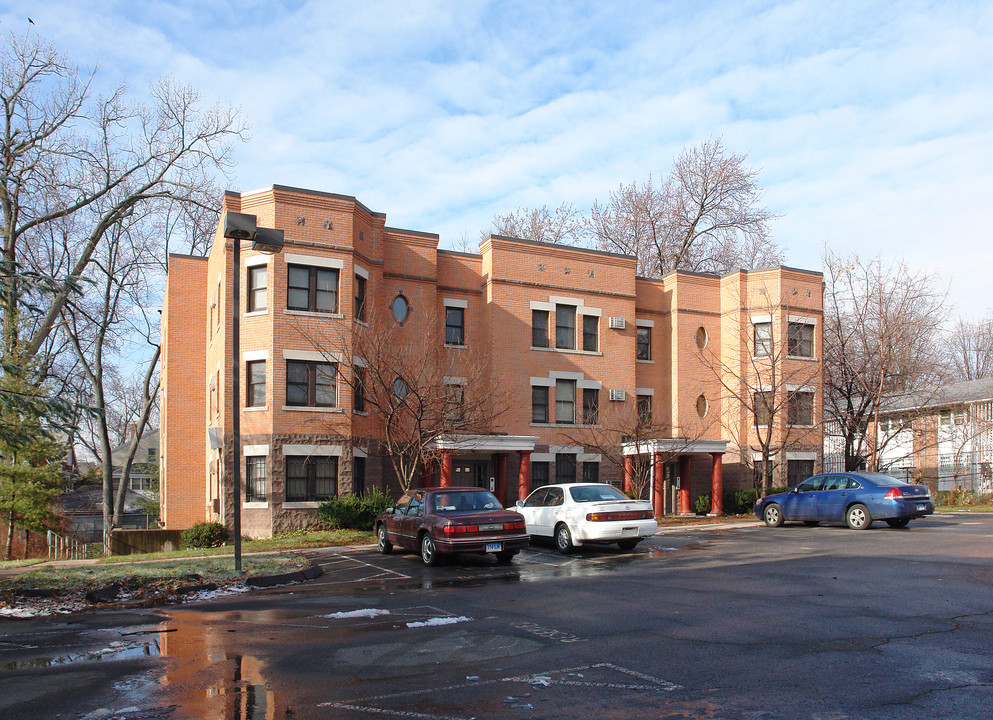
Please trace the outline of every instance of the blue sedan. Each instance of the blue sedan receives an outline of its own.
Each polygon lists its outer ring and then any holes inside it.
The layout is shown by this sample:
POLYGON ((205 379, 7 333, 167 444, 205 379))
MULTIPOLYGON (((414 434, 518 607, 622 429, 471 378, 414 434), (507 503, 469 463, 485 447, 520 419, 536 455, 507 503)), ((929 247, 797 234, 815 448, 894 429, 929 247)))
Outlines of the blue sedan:
POLYGON ((786 521, 802 521, 808 524, 822 522, 846 522, 851 529, 868 529, 875 519, 884 520, 890 527, 904 528, 910 520, 934 513, 934 505, 927 486, 908 483, 881 473, 845 472, 812 476, 789 491, 761 498, 756 504, 755 515, 770 527, 779 527, 786 521))

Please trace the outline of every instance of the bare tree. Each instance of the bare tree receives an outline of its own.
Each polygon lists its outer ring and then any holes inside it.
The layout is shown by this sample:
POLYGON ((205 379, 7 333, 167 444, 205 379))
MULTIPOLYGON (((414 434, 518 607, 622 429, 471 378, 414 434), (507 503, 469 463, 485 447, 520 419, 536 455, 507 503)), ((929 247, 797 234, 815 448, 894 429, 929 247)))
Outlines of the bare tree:
POLYGON ((299 331, 328 358, 327 372, 335 374, 337 385, 351 390, 353 408, 368 415, 375 446, 387 457, 403 491, 408 490, 423 468, 437 462, 440 456, 438 441, 491 432, 509 406, 509 395, 492 378, 486 358, 469 348, 442 355, 446 328, 434 318, 408 326, 400 326, 388 312, 368 311, 368 328, 358 325, 334 335, 312 336, 302 327, 299 331))
POLYGON ((941 385, 943 367, 940 338, 947 311, 945 294, 937 285, 937 277, 922 271, 912 272, 901 262, 886 263, 879 257, 864 259, 857 255, 844 259, 825 249, 824 264, 826 286, 824 318, 825 415, 836 422, 844 439, 845 469, 856 469, 864 462, 870 470, 878 470, 881 453, 899 434, 899 423, 887 432, 880 428, 880 415, 885 399, 907 391, 919 393, 917 407, 926 405, 927 393, 941 385))
POLYGON ((583 220, 581 214, 572 203, 564 202, 551 213, 546 204, 538 208, 520 208, 511 212, 494 216, 492 223, 492 233, 499 235, 547 243, 566 244, 575 244, 581 236, 583 229, 583 220))
POLYGON ((609 194, 607 202, 594 202, 586 225, 595 245, 601 249, 635 255, 638 259, 638 272, 644 275, 661 276, 675 269, 723 274, 735 269, 779 265, 783 254, 770 236, 769 223, 776 216, 760 205, 760 191, 756 172, 745 167, 746 156, 728 153, 720 138, 705 140, 697 147, 685 148, 674 161, 673 169, 663 182, 657 185, 651 176, 642 183, 623 184, 609 194))
POLYGON ((976 322, 960 319, 949 333, 948 340, 949 365, 957 380, 972 380, 993 377, 993 313, 982 320, 976 322))

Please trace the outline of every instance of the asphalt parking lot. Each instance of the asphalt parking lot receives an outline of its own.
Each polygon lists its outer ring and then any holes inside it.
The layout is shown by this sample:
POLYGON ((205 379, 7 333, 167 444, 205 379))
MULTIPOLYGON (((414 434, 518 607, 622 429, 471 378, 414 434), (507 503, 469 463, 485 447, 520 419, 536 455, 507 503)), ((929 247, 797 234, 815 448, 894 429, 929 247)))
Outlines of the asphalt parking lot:
POLYGON ((561 556, 551 546, 529 549, 508 564, 472 557, 426 569, 415 554, 381 555, 372 548, 313 552, 326 574, 313 582, 152 612, 106 612, 74 617, 0 622, 0 717, 115 718, 438 718, 448 720, 499 718, 574 718, 577 713, 612 718, 831 718, 988 718, 993 701, 993 663, 988 649, 993 623, 993 514, 929 517, 902 531, 883 527, 857 533, 841 527, 723 528, 660 534, 628 554, 609 548, 561 556))

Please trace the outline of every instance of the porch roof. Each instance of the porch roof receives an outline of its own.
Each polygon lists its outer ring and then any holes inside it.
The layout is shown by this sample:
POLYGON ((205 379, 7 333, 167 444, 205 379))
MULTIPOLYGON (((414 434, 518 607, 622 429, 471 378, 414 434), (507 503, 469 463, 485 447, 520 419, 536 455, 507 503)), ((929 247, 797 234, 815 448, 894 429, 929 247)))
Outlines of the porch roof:
POLYGON ((451 435, 438 438, 434 443, 437 450, 489 452, 533 451, 536 443, 539 438, 535 436, 484 435, 451 435))
POLYGON ((723 440, 696 440, 685 438, 652 438, 652 439, 633 441, 621 444, 623 456, 649 454, 657 452, 671 454, 687 454, 722 453, 726 452, 728 442, 723 440))

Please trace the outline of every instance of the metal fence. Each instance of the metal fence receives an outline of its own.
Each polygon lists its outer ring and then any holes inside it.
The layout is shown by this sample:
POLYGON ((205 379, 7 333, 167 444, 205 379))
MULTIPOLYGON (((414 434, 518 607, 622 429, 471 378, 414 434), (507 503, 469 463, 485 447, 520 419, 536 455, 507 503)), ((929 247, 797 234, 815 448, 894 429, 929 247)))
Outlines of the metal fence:
POLYGON ((75 539, 66 538, 50 530, 47 533, 48 555, 48 560, 86 559, 88 555, 88 545, 75 539))

